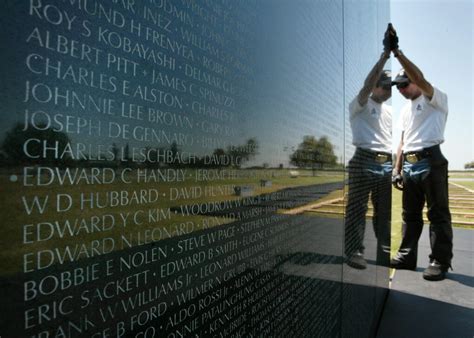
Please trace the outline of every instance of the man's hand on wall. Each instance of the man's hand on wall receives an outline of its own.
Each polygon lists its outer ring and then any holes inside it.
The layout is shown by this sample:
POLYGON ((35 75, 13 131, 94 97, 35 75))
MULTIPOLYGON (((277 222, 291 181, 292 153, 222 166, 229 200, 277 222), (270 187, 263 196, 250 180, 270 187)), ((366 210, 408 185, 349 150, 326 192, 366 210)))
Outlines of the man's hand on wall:
POLYGON ((386 31, 384 37, 383 43, 384 47, 384 51, 392 51, 398 49, 398 37, 396 32, 391 23, 389 23, 386 31))

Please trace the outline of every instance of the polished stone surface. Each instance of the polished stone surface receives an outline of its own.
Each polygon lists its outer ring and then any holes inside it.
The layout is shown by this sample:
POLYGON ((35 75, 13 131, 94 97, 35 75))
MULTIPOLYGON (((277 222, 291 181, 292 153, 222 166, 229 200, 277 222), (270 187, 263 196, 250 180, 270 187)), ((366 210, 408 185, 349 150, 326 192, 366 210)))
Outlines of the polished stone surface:
POLYGON ((399 270, 395 273, 378 332, 377 337, 381 338, 398 337, 450 337, 471 338, 474 332, 474 230, 454 228, 454 246, 453 271, 449 271, 445 280, 437 282, 426 281, 422 277, 422 272, 428 264, 428 255, 430 251, 427 227, 425 227, 420 240, 418 263, 418 267, 416 271, 399 270))

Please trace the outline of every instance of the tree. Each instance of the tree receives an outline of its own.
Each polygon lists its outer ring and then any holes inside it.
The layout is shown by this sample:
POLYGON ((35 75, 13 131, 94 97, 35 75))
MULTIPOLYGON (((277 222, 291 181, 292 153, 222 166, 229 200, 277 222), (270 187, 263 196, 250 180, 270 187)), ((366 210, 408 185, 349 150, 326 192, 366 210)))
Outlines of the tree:
POLYGON ((124 156, 123 156, 125 160, 129 161, 130 159, 130 155, 129 144, 127 143, 124 150, 124 156))
POLYGON ((472 161, 470 162, 465 164, 464 167, 466 169, 474 169, 474 161, 472 161))
POLYGON ((318 140, 313 136, 308 135, 303 137, 303 142, 299 144, 297 149, 290 156, 290 163, 301 168, 312 168, 314 176, 316 168, 324 168, 324 166, 331 166, 337 164, 337 158, 334 153, 333 146, 325 135, 318 140))
POLYGON ((334 153, 333 145, 330 142, 326 136, 324 136, 319 139, 317 146, 318 148, 317 150, 316 163, 319 163, 321 166, 322 169, 324 165, 333 166, 337 164, 337 157, 334 153))
POLYGON ((212 156, 216 158, 221 158, 217 163, 212 163, 211 166, 222 167, 226 167, 230 166, 241 167, 242 164, 254 158, 258 154, 258 150, 259 146, 258 141, 254 138, 249 138, 244 145, 233 145, 229 146, 225 149, 217 148, 213 151, 212 156))
POLYGON ((53 165, 62 167, 73 165, 74 162, 66 149, 70 149, 70 140, 66 133, 54 131, 52 128, 46 128, 46 125, 39 125, 35 127, 29 125, 25 130, 20 124, 16 124, 6 135, 2 148, 6 156, 5 160, 12 164, 37 165, 53 165), (24 148, 28 140, 28 152, 34 155, 35 159, 27 155, 24 148), (56 151, 51 150, 46 152, 43 151, 46 146, 49 149, 56 149, 56 151))
POLYGON ((254 158, 258 154, 258 150, 259 146, 258 141, 254 138, 249 138, 244 145, 234 146, 228 146, 226 153, 230 158, 232 163, 240 167, 243 163, 248 161, 254 158))
POLYGON ((225 156, 226 154, 224 149, 220 148, 216 148, 213 152, 213 155, 216 156, 225 156))
POLYGON ((171 165, 176 166, 180 164, 181 163, 177 160, 180 150, 177 143, 175 142, 173 142, 170 146, 170 152, 172 155, 172 159, 173 159, 171 163, 170 163, 171 165))

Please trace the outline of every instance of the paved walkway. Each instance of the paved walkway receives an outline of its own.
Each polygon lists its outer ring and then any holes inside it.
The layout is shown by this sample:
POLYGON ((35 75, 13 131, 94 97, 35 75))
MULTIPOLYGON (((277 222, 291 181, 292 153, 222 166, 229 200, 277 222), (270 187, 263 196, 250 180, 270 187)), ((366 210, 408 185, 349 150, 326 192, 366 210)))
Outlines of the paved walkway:
POLYGON ((474 230, 455 228, 454 233, 454 254, 453 265, 454 271, 449 271, 447 279, 440 282, 433 282, 425 281, 422 277, 422 272, 428 264, 428 256, 430 249, 428 235, 428 226, 425 226, 420 242, 418 262, 418 267, 416 271, 397 270, 395 273, 377 336, 378 338, 401 337, 406 338, 443 337, 474 338, 474 230))

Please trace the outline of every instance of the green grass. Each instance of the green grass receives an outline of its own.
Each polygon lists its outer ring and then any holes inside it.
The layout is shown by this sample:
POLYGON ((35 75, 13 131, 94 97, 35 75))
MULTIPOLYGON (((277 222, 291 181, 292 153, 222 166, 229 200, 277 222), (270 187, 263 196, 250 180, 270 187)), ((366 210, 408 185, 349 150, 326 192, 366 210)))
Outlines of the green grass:
POLYGON ((457 184, 460 185, 461 185, 469 189, 474 190, 474 182, 468 181, 454 181, 456 182, 452 182, 457 184))
POLYGON ((449 177, 462 178, 474 178, 474 171, 449 171, 449 177))
MULTIPOLYGON (((95 192, 102 194, 112 190, 126 190, 130 192, 135 190, 155 188, 162 192, 169 193, 170 188, 208 187, 212 186, 233 185, 237 186, 248 185, 254 186, 254 196, 267 193, 271 193, 291 187, 312 185, 333 182, 341 182, 343 178, 343 172, 318 172, 315 177, 310 170, 299 170, 300 176, 296 178, 290 178, 288 170, 268 169, 257 169, 249 177, 216 181, 195 182, 195 169, 187 169, 187 176, 184 182, 137 183, 131 176, 132 184, 116 183, 105 185, 74 185, 38 187, 40 186, 24 187, 21 182, 10 182, 10 175, 4 172, 0 177, 0 213, 2 217, 2 225, 0 229, 0 244, 2 248, 0 255, 0 275, 19 272, 22 268, 24 254, 47 249, 60 249, 80 243, 89 243, 94 240, 100 240, 106 238, 112 238, 117 241, 123 236, 143 234, 147 231, 158 229, 164 233, 179 235, 178 227, 188 221, 201 226, 193 231, 199 230, 207 226, 215 226, 234 221, 230 219, 202 216, 183 216, 172 212, 169 218, 162 219, 157 222, 151 222, 143 217, 139 219, 143 224, 116 227, 113 231, 89 233, 83 232, 79 235, 59 237, 55 236, 49 240, 27 244, 23 242, 24 233, 23 229, 25 224, 71 220, 111 214, 118 218, 119 212, 132 213, 138 209, 145 210, 159 208, 164 209, 186 205, 216 201, 231 200, 241 198, 230 192, 221 193, 216 196, 210 196, 187 199, 180 199, 171 201, 167 198, 160 198, 158 202, 150 204, 100 209, 84 209, 74 208, 64 213, 58 213, 51 206, 42 214, 27 215, 22 203, 22 197, 30 198, 34 196, 53 196, 57 193, 70 194, 75 200, 84 192, 95 192), (272 180, 272 187, 260 187, 260 179, 272 180)), ((393 255, 397 250, 401 240, 401 217, 402 213, 401 192, 393 188, 392 193, 392 233, 391 250, 393 255)), ((322 201, 342 196, 343 190, 338 190, 318 201, 322 201)), ((474 190, 474 182, 461 181, 455 182, 474 190)), ((131 240, 134 245, 138 244, 137 240, 131 240)), ((334 214, 328 217, 342 217, 334 214)))
MULTIPOLYGON (((392 223, 391 232, 392 236, 391 243, 391 250, 393 256, 397 251, 401 241, 401 235, 402 213, 402 192, 393 188, 392 193, 392 223)), ((473 227, 471 226, 456 224, 456 220, 460 219, 459 217, 453 216, 453 226, 456 227, 468 229, 473 229, 473 227)), ((474 182, 470 182, 456 181, 455 183, 466 187, 474 190, 474 182)), ((474 212, 473 210, 465 209, 451 209, 451 211, 463 212, 474 212)), ((470 218, 465 218, 466 220, 470 220, 474 221, 474 219, 470 218)))
POLYGON ((393 257, 395 255, 400 245, 401 241, 402 207, 402 192, 396 189, 392 189, 392 208, 391 212, 392 216, 391 229, 391 253, 393 257))

